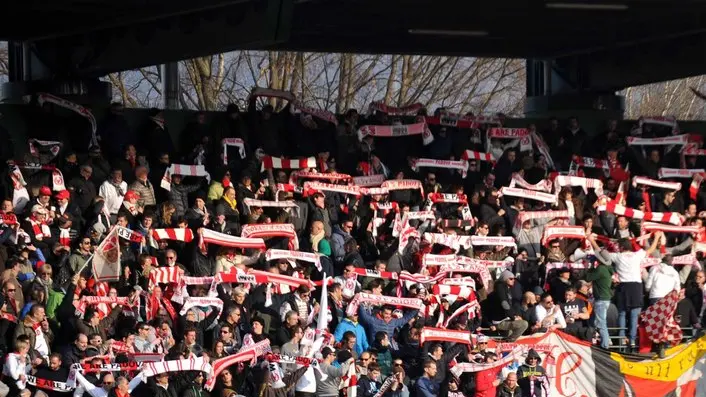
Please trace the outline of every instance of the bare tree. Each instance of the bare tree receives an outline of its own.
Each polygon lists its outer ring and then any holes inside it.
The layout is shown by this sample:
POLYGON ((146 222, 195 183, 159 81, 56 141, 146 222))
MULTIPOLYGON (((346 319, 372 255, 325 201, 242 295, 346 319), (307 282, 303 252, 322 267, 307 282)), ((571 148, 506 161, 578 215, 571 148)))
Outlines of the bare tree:
POLYGON ((625 119, 635 119, 641 116, 673 116, 681 120, 687 120, 702 119, 706 114, 705 107, 706 103, 697 96, 704 91, 704 76, 696 76, 683 79, 627 88, 620 93, 625 96, 626 104, 625 119))

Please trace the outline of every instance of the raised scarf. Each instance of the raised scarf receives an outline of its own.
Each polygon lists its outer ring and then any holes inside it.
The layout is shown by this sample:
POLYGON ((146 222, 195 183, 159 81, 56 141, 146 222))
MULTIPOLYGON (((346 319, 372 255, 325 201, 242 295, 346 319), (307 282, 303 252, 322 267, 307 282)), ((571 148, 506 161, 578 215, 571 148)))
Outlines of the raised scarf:
POLYGON ((515 197, 521 197, 527 199, 535 200, 547 203, 553 204, 557 201, 558 197, 557 195, 536 191, 531 190, 508 187, 502 187, 499 192, 499 196, 503 195, 515 197))
POLYGON ((432 134, 425 122, 419 122, 414 124, 400 125, 366 125, 358 129, 357 133, 359 141, 362 141, 366 136, 381 137, 394 137, 418 135, 422 135, 423 144, 428 145, 432 143, 434 139, 432 134))

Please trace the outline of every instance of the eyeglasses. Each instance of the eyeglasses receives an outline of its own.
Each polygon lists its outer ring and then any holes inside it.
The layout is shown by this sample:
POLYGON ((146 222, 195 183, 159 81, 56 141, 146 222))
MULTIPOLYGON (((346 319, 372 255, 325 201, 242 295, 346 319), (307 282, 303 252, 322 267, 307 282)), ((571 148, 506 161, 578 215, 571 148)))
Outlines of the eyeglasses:
POLYGON ((552 304, 553 302, 553 300, 547 300, 549 301, 544 301, 545 304, 552 304))
POLYGON ((299 296, 303 297, 309 297, 310 295, 310 293, 304 293, 299 296))
POLYGON ((403 363, 394 363, 393 366, 396 367, 402 367, 403 365, 403 363))
POLYGON ((82 244, 90 245, 91 243, 91 241, 89 240, 85 241, 82 241, 82 244))

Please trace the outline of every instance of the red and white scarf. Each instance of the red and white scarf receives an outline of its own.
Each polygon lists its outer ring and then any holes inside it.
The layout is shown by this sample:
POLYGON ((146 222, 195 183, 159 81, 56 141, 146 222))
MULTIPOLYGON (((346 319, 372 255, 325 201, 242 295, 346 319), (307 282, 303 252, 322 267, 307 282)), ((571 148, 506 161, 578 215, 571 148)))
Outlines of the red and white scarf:
POLYGON ((390 272, 386 271, 382 272, 370 269, 362 268, 355 268, 353 272, 359 276, 375 278, 379 278, 389 280, 397 280, 399 277, 398 273, 394 272, 390 272))
POLYGON ((146 377, 151 377, 159 374, 171 372, 196 371, 203 372, 210 375, 212 371, 212 368, 208 361, 202 357, 198 357, 192 356, 191 358, 180 360, 173 360, 158 362, 151 362, 143 364, 142 369, 142 375, 146 377))
POLYGON ((509 247, 515 249, 517 248, 516 243, 514 237, 508 236, 481 236, 475 235, 471 237, 471 244, 474 246, 498 246, 509 247))
POLYGON ((55 158, 59 153, 63 144, 61 141, 49 141, 33 139, 29 139, 28 142, 29 146, 29 150, 32 155, 38 155, 37 146, 41 147, 48 150, 55 158))
POLYGON ((454 273, 466 273, 477 274, 480 278, 485 288, 487 289, 492 279, 488 268, 495 267, 505 268, 512 262, 506 261, 494 261, 471 258, 463 256, 459 256, 457 259, 458 263, 455 265, 447 265, 441 268, 441 272, 454 273))
POLYGON ((412 161, 412 165, 411 167, 413 171, 417 172, 419 168, 434 168, 455 169, 460 171, 462 178, 466 178, 468 169, 468 162, 465 160, 446 160, 426 158, 419 158, 412 161))
POLYGON ((688 143, 689 135, 686 134, 682 135, 669 136, 656 138, 628 137, 626 138, 628 146, 663 146, 680 145, 684 145, 688 143))
POLYGON ((440 328, 425 327, 421 330, 420 337, 420 346, 427 342, 437 341, 444 342, 448 342, 472 345, 472 336, 470 331, 449 330, 440 328))
POLYGON ((456 263, 456 255, 451 254, 447 255, 440 255, 426 253, 422 258, 422 267, 436 267, 448 265, 452 265, 456 263))
MULTIPOLYGON (((186 297, 186 299, 179 314, 180 316, 184 316, 188 310, 194 307, 213 307, 218 309, 218 315, 214 318, 214 323, 218 321, 222 312, 223 308, 223 302, 221 299, 213 297, 186 297)), ((211 324, 206 327, 210 328, 211 324)))
POLYGON ((644 212, 630 208, 627 208, 612 201, 604 205, 598 207, 597 212, 602 212, 606 211, 613 214, 625 216, 634 219, 642 219, 647 221, 651 221, 665 223, 669 223, 678 226, 684 223, 684 216, 676 212, 661 213, 651 212, 644 212))
POLYGON ((38 222, 34 217, 35 216, 31 216, 27 219, 32 227, 34 235, 35 235, 35 239, 41 241, 47 238, 51 238, 51 232, 49 227, 46 223, 42 222, 38 222))
POLYGON ((532 148, 532 139, 528 129, 524 128, 488 128, 487 135, 486 150, 488 150, 490 146, 490 141, 492 138, 497 139, 519 139, 520 145, 520 151, 530 151, 532 148))
POLYGON ((599 197, 603 195, 603 184, 601 180, 592 178, 588 178, 577 176, 561 175, 557 175, 554 181, 555 185, 555 192, 559 192, 561 189, 561 187, 568 186, 579 186, 583 188, 584 193, 587 193, 587 189, 591 188, 595 189, 595 194, 599 197))
POLYGON ((373 113, 375 111, 384 113, 390 116, 409 116, 416 115, 421 108, 425 107, 420 103, 416 103, 412 104, 402 107, 395 107, 387 105, 381 101, 375 101, 371 102, 368 108, 369 113, 373 113))
POLYGON ((366 176, 357 176, 352 178, 353 184, 362 187, 377 187, 381 185, 385 180, 385 176, 381 174, 366 176))
POLYGON ((403 125, 370 125, 362 126, 357 132, 359 141, 362 141, 366 136, 381 137, 388 137, 386 138, 405 136, 422 135, 423 144, 428 145, 433 142, 434 138, 425 122, 419 122, 419 123, 403 125))
POLYGON ((669 233, 699 233, 701 227, 695 226, 678 226, 661 224, 650 222, 643 222, 641 229, 647 232, 661 231, 669 233))
POLYGON ((416 298, 404 298, 381 295, 370 294, 361 292, 356 294, 347 307, 346 311, 349 316, 357 313, 359 305, 362 303, 369 303, 377 305, 383 305, 400 306, 414 309, 421 310, 423 306, 423 300, 416 298))
POLYGON ((226 165, 228 164, 228 146, 233 146, 238 148, 238 152, 242 160, 246 157, 245 146, 244 141, 240 138, 225 138, 222 140, 223 150, 223 164, 226 165))
POLYGON ((469 248, 472 246, 471 241, 471 236, 452 235, 450 234, 432 233, 426 232, 423 236, 424 241, 428 242, 432 245, 437 244, 445 246, 451 248, 457 252, 459 251, 461 247, 469 248))
POLYGON ((303 188, 306 196, 312 192, 332 192, 351 195, 360 196, 361 194, 361 187, 354 185, 342 185, 325 183, 310 181, 304 182, 303 188))
POLYGON ((544 156, 547 163, 548 167, 555 168, 552 157, 551 157, 549 148, 541 136, 535 132, 531 132, 531 136, 534 144, 536 145, 538 150, 542 156, 544 156))
POLYGON ((346 174, 332 173, 306 172, 307 171, 293 171, 290 176, 290 184, 296 184, 299 179, 316 180, 341 181, 345 182, 349 182, 353 179, 351 176, 346 174))
POLYGON ((172 175, 177 174, 175 175, 204 177, 210 182, 210 174, 206 171, 205 166, 201 165, 191 165, 177 164, 173 164, 165 170, 165 173, 161 180, 160 185, 164 190, 171 191, 171 183, 172 175))
POLYGON ((322 269, 320 261, 320 257, 319 254, 296 251, 289 250, 271 249, 267 249, 265 257, 267 261, 269 261, 282 259, 286 259, 291 261, 298 260, 313 263, 320 272, 322 269))
POLYGON ((499 192, 499 196, 505 195, 515 197, 522 197, 522 198, 540 201, 552 204, 556 203, 558 196, 553 194, 530 190, 510 187, 502 187, 499 192))
POLYGON ((677 121, 675 116, 646 116, 638 118, 638 124, 640 128, 645 124, 652 124, 661 125, 669 127, 672 127, 672 133, 675 134, 678 132, 678 126, 677 121))
POLYGON ((87 144, 86 148, 99 144, 96 136, 97 124, 95 117, 89 109, 70 101, 47 93, 39 93, 37 97, 38 103, 40 107, 46 102, 54 104, 60 107, 62 107, 77 113, 81 116, 87 119, 91 126, 91 133, 92 131, 91 141, 87 144))
POLYGON ((259 238, 246 238, 228 235, 204 228, 200 229, 201 243, 202 251, 205 251, 205 244, 212 243, 217 245, 235 248, 266 250, 266 245, 263 239, 259 238))
POLYGON ((416 189, 420 190, 422 196, 424 196, 424 192, 422 182, 418 180, 410 179, 404 179, 400 180, 396 179, 394 180, 390 180, 384 181, 381 185, 382 188, 386 188, 390 191, 412 189, 412 190, 416 189))
POLYGON ((548 193, 552 193, 552 185, 551 180, 545 179, 535 184, 531 184, 524 180, 522 176, 517 173, 513 173, 512 176, 509 187, 513 188, 517 185, 524 189, 535 191, 540 191, 548 193))
POLYGON ((301 285, 305 285, 310 287, 314 287, 314 285, 311 281, 307 279, 289 276, 250 269, 247 274, 241 273, 219 273, 217 276, 220 282, 231 283, 237 283, 254 285, 272 283, 286 285, 293 288, 297 288, 301 285))
POLYGON ((697 198, 700 187, 705 175, 704 173, 694 173, 693 178, 690 184, 689 193, 691 199, 695 201, 697 198))
POLYGON ((187 228, 182 229, 180 228, 169 228, 165 229, 152 229, 151 235, 154 239, 159 240, 171 240, 180 241, 188 243, 194 240, 194 234, 192 230, 187 228))
POLYGON ((448 318, 444 320, 444 313, 445 312, 441 311, 438 321, 436 325, 438 329, 438 327, 448 328, 451 321, 455 318, 467 312, 469 320, 479 315, 480 311, 480 305, 475 297, 475 293, 472 297, 468 298, 469 302, 460 307, 451 314, 448 318))
POLYGON ((692 178, 696 174, 702 174, 706 171, 703 169, 686 169, 664 168, 660 168, 657 175, 661 178, 692 178))
POLYGON ((275 237, 285 237, 289 239, 289 247, 293 250, 298 250, 299 246, 298 238, 293 224, 289 223, 271 223, 267 224, 249 224, 242 227, 241 237, 248 239, 275 237))
POLYGON ((263 355, 269 352, 271 352, 269 339, 265 339, 257 343, 243 348, 235 354, 215 360, 212 364, 213 370, 211 375, 206 382, 204 388, 210 391, 212 391, 219 374, 225 369, 235 364, 254 360, 263 355))
POLYGON ((260 200, 248 198, 245 198, 243 202, 248 208, 252 207, 269 208, 291 208, 298 212, 299 206, 293 201, 274 201, 260 200))
POLYGON ((546 226, 544 229, 544 233, 542 239, 542 245, 546 246, 550 241, 555 240, 560 238, 573 239, 578 239, 583 240, 586 236, 586 232, 583 226, 546 226))
POLYGON ((582 156, 574 155, 572 161, 576 166, 588 168, 595 168, 609 170, 615 168, 619 168, 615 164, 611 164, 611 161, 606 159, 598 159, 587 157, 582 156))
POLYGON ((640 176, 636 176, 633 178, 632 185, 633 187, 637 187, 638 185, 642 185, 654 187, 671 190, 677 191, 681 190, 682 186, 681 182, 673 182, 654 180, 646 177, 640 176))
POLYGON ((440 116, 425 117, 425 122, 429 125, 437 125, 447 127, 451 127, 461 129, 477 129, 481 127, 481 124, 477 122, 472 118, 468 117, 454 117, 453 115, 445 114, 438 115, 440 116))
POLYGON ((491 153, 484 153, 477 151, 467 150, 463 152, 461 159, 466 161, 471 160, 486 161, 484 162, 496 163, 491 153))
POLYGON ((261 173, 268 169, 295 169, 312 168, 316 168, 317 164, 315 157, 311 157, 299 159, 291 159, 269 156, 271 155, 265 155, 262 160, 261 173))
POLYGON ((547 211, 520 211, 516 219, 515 228, 521 228, 522 224, 527 220, 540 219, 561 219, 565 218, 568 219, 569 215, 568 210, 549 210, 547 211))

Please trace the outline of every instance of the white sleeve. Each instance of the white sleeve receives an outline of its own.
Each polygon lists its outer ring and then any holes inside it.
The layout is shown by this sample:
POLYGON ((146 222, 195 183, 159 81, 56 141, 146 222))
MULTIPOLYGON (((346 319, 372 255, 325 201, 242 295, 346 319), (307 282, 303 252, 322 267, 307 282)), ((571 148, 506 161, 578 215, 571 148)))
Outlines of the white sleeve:
POLYGON ((287 302, 286 302, 281 306, 280 311, 281 322, 285 322, 286 318, 286 313, 291 310, 292 310, 290 304, 287 302))
POLYGON ((651 290, 657 272, 656 268, 661 265, 658 264, 651 267, 649 273, 648 277, 645 283, 645 288, 647 291, 651 290))
POLYGON ((562 329, 566 328, 567 325, 562 311, 559 306, 555 306, 556 308, 557 314, 555 315, 556 321, 561 327, 562 329))

